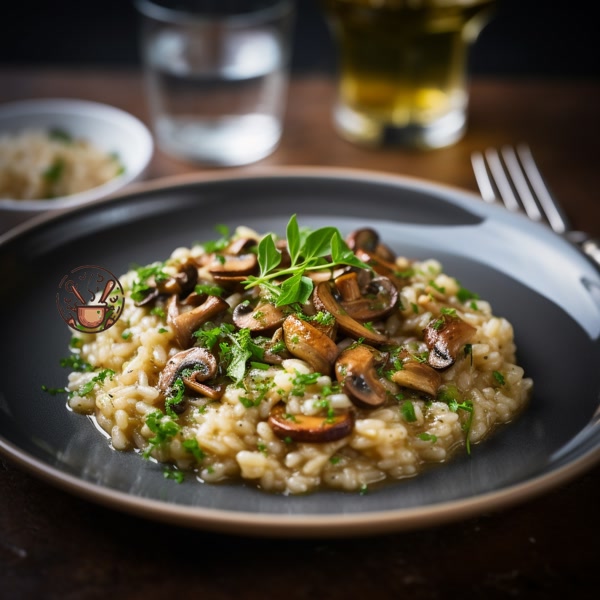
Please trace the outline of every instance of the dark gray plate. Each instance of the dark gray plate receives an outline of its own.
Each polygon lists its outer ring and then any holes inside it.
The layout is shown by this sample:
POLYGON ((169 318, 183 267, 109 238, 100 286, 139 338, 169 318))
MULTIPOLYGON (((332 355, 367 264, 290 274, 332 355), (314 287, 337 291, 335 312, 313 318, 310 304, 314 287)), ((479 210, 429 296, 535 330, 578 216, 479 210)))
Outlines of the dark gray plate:
POLYGON ((129 194, 44 219, 0 239, 0 275, 3 316, 0 370, 0 450, 19 465, 55 484, 100 503, 148 517, 194 527, 259 535, 347 535, 398 530, 444 522, 516 503, 570 479, 592 466, 600 456, 600 429, 594 421, 600 390, 600 283, 599 273, 574 247, 539 224, 482 202, 466 192, 412 179, 355 171, 315 169, 286 169, 259 176, 225 175, 210 179, 148 184, 129 194), (301 497, 270 495, 240 484, 209 486, 190 479, 179 485, 163 477, 162 468, 133 454, 114 452, 88 419, 66 410, 63 396, 53 397, 41 391, 42 384, 57 388, 65 384, 67 372, 59 366, 59 358, 66 356, 70 334, 54 303, 61 277, 80 264, 98 265, 119 276, 132 266, 166 258, 174 248, 216 237, 215 224, 248 225, 259 231, 283 232, 293 212, 305 226, 336 225, 343 233, 367 225, 377 229, 386 243, 400 254, 418 258, 438 257, 446 272, 491 302, 495 313, 509 319, 514 324, 519 361, 536 384, 531 405, 522 416, 473 449, 472 456, 461 456, 414 479, 400 481, 364 495, 328 491, 301 497))

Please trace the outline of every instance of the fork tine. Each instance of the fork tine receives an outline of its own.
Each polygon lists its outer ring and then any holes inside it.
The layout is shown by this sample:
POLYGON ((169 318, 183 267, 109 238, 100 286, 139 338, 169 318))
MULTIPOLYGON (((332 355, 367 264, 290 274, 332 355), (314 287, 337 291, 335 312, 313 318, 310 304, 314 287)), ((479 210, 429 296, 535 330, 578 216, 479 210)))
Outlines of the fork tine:
POLYGON ((471 156, 472 167, 480 193, 484 201, 491 203, 496 203, 497 198, 488 173, 483 155, 479 152, 473 152, 471 156))
POLYGON ((506 146, 501 149, 501 154, 514 186, 522 205, 528 217, 534 221, 538 221, 542 220, 543 216, 529 187, 521 165, 513 148, 506 146))
POLYGON ((498 189, 500 197, 506 208, 511 211, 517 211, 521 210, 521 206, 514 194, 510 183, 508 179, 498 152, 494 148, 490 148, 485 151, 485 156, 492 176, 498 189))
POLYGON ((552 229, 557 233, 562 234, 569 230, 570 226, 566 217, 553 198, 548 189, 534 160, 531 152, 529 148, 526 144, 520 144, 516 149, 524 170, 535 193, 546 218, 552 229))

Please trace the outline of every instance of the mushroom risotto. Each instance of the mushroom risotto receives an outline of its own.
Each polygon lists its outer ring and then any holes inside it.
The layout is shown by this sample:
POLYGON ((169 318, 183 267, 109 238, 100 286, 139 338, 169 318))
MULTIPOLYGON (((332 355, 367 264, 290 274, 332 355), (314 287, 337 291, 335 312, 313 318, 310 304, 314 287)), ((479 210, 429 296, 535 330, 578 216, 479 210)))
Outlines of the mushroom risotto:
POLYGON ((132 269, 121 278, 127 300, 121 317, 112 328, 97 334, 74 334, 68 405, 75 411, 95 416, 116 450, 136 450, 142 457, 164 464, 165 475, 181 481, 187 471, 208 484, 240 478, 270 492, 301 494, 325 487, 360 492, 379 482, 416 476, 428 464, 445 462, 459 449, 468 453, 498 425, 511 421, 526 404, 533 384, 516 363, 512 326, 505 318, 493 315, 490 304, 444 273, 437 260, 411 260, 394 254, 371 228, 354 231, 344 238, 333 226, 310 231, 299 227, 294 215, 288 223, 285 239, 239 227, 233 235, 221 230, 221 239, 174 250, 166 261, 132 269))

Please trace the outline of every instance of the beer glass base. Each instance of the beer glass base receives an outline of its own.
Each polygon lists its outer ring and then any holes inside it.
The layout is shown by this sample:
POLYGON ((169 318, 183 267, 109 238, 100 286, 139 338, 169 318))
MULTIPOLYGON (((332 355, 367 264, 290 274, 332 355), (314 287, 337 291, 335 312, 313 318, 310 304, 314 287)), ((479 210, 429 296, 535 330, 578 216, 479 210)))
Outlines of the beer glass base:
POLYGON ((466 129, 466 108, 457 109, 437 120, 428 124, 410 123, 406 125, 398 125, 381 121, 367 115, 362 114, 340 103, 334 110, 334 124, 339 134, 348 141, 367 146, 396 146, 423 150, 441 148, 456 143, 464 136, 466 129))

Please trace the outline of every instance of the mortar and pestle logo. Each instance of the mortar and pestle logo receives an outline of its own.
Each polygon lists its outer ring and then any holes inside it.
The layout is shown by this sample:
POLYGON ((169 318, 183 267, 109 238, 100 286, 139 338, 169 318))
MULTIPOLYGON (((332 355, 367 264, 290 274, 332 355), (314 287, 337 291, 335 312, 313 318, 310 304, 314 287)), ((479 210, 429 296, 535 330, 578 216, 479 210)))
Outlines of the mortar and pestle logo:
POLYGON ((95 265, 85 265, 74 269, 62 278, 56 298, 59 311, 63 319, 71 328, 81 332, 94 333, 107 330, 118 320, 122 312, 124 298, 123 289, 118 279, 107 270, 95 265))

